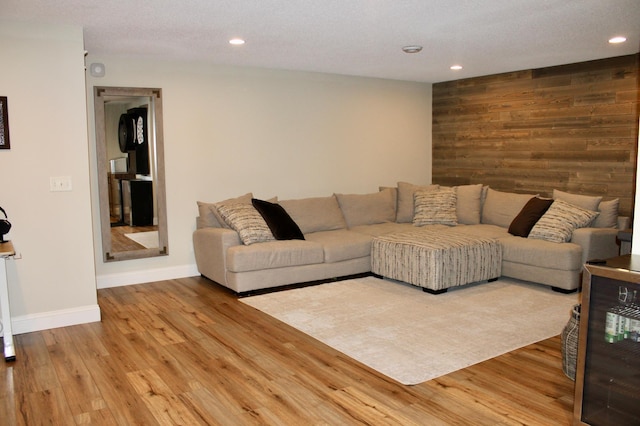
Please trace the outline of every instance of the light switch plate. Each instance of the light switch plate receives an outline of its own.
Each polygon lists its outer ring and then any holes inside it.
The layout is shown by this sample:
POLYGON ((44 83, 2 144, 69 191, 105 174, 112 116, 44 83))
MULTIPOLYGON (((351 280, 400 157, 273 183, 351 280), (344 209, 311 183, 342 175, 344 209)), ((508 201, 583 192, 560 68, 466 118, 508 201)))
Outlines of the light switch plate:
POLYGON ((61 176, 59 177, 50 177, 50 191, 54 192, 67 191, 72 191, 72 181, 70 176, 61 176))

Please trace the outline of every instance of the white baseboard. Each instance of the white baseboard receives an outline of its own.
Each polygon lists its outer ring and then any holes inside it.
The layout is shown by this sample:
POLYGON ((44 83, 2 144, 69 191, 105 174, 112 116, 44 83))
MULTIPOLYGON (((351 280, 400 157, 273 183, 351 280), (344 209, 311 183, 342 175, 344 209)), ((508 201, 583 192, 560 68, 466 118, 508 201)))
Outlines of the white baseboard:
POLYGON ((173 267, 153 269, 140 271, 125 272, 116 274, 100 275, 96 277, 97 287, 99 289, 144 283, 195 276, 199 275, 196 264, 173 267))
POLYGON ((50 329, 100 321, 101 319, 100 309, 98 305, 92 305, 81 307, 28 315, 13 317, 11 322, 13 334, 20 334, 50 329))
MULTIPOLYGON (((101 315, 99 305, 92 305, 82 307, 14 317, 11 319, 13 335, 21 334, 56 328, 101 321, 101 315)), ((98 289, 157 281, 195 276, 199 275, 196 264, 183 266, 105 275, 96 277, 98 289)), ((0 327, 0 336, 4 335, 0 327)))

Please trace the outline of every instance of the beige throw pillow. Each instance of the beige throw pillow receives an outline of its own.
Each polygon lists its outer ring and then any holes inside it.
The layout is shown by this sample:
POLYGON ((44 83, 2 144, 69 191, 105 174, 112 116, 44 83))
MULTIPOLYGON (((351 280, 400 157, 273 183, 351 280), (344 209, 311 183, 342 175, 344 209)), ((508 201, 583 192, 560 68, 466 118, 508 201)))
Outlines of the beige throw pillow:
POLYGON ((561 243, 570 241, 574 230, 580 228, 588 226, 597 216, 598 212, 588 210, 568 203, 562 200, 555 200, 544 215, 538 221, 530 231, 528 238, 547 240, 552 242, 561 243))
POLYGON ((457 199, 455 189, 451 188, 447 188, 434 191, 417 191, 415 194, 415 212, 412 223, 416 226, 421 226, 434 224, 457 225, 456 203, 457 199))

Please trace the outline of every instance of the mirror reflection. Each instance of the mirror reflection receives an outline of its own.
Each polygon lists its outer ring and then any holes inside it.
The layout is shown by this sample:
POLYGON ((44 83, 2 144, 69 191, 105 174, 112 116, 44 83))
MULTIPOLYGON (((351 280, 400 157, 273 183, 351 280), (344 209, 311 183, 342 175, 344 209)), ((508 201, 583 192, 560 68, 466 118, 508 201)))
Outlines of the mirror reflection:
POLYGON ((103 245, 103 256, 105 261, 122 260, 168 254, 167 237, 164 178, 161 89, 95 87, 96 149, 98 157, 100 208, 103 245))

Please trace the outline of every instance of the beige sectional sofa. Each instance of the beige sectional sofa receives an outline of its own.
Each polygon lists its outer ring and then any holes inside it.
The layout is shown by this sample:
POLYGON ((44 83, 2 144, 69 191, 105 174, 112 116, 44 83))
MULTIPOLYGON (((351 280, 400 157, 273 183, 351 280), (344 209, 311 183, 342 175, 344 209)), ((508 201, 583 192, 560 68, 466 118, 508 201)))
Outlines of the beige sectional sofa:
POLYGON ((397 187, 383 188, 378 192, 367 194, 335 194, 324 197, 252 203, 252 194, 216 203, 198 202, 199 214, 193 239, 197 268, 202 275, 242 295, 257 290, 371 272, 371 248, 374 237, 392 233, 410 232, 420 226, 444 232, 456 232, 497 239, 502 249, 502 276, 542 283, 562 291, 573 291, 579 287, 582 268, 587 260, 617 256, 619 249, 616 238, 618 230, 629 226, 629 218, 618 217, 617 200, 601 201, 601 197, 577 195, 556 191, 546 210, 532 220, 525 206, 541 199, 534 194, 519 194, 497 191, 481 185, 469 185, 447 188, 431 185, 421 186, 399 182, 397 187), (533 229, 523 231, 528 237, 512 235, 517 219, 522 223, 523 217, 533 229))

